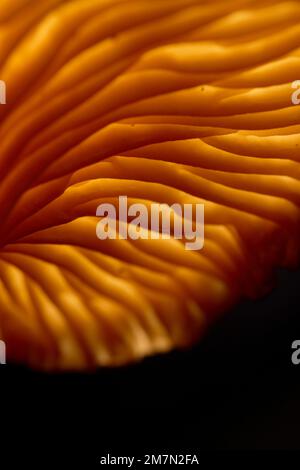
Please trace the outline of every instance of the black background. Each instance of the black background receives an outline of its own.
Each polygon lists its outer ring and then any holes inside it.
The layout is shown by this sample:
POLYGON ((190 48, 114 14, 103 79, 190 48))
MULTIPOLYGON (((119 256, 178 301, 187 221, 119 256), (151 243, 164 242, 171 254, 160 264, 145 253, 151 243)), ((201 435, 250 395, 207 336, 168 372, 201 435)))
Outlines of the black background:
MULTIPOLYGON (((272 293, 260 300, 243 302, 219 321, 202 342, 191 350, 148 359, 136 365, 121 369, 107 370, 86 374, 42 374, 11 365, 0 366, 1 389, 8 392, 8 398, 2 398, 2 410, 7 409, 9 418, 5 428, 6 439, 12 443, 18 438, 27 443, 21 454, 23 461, 32 460, 37 448, 43 448, 48 460, 61 461, 63 452, 69 463, 82 457, 84 462, 96 463, 107 452, 123 455, 136 455, 146 452, 204 452, 210 450, 300 450, 300 365, 296 366, 291 363, 291 343, 300 337, 300 271, 289 273, 281 270, 278 274, 278 284, 272 293)), ((11 459, 19 454, 15 452, 10 455, 11 459)))

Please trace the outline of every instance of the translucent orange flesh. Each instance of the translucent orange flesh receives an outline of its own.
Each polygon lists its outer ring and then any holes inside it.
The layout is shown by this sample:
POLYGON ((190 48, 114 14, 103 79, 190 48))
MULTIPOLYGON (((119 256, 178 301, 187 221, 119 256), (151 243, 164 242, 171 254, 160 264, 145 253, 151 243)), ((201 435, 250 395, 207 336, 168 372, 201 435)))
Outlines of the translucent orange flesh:
POLYGON ((42 369, 80 369, 124 364, 157 353, 189 345, 198 340, 212 322, 243 296, 255 297, 267 291, 274 268, 281 266, 293 266, 298 262, 300 209, 300 107, 292 104, 293 82, 300 78, 300 1, 248 0, 0 0, 0 79, 6 83, 8 104, 0 106, 0 338, 6 342, 8 359, 42 369), (181 240, 99 240, 96 236, 96 207, 103 202, 117 203, 119 195, 127 195, 130 203, 205 203, 205 247, 199 252, 186 251, 181 240))

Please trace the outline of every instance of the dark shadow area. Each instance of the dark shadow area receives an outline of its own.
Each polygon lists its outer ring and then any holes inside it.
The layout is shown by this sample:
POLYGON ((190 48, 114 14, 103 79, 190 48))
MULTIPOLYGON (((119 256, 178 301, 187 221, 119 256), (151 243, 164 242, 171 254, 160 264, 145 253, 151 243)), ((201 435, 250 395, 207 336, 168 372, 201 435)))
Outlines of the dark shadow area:
POLYGON ((257 301, 245 301, 219 320, 200 344, 188 351, 171 353, 164 356, 147 359, 136 365, 116 370, 103 370, 88 374, 43 374, 12 366, 1 366, 1 382, 4 389, 9 389, 10 397, 14 402, 13 412, 17 419, 30 420, 33 414, 37 415, 41 428, 46 417, 55 427, 56 431, 51 442, 52 452, 62 445, 68 456, 78 458, 82 451, 87 459, 93 461, 107 450, 111 451, 137 454, 139 449, 148 450, 176 450, 178 454, 184 450, 199 451, 222 449, 300 449, 300 363, 297 367, 291 363, 291 344, 296 339, 300 339, 300 271, 289 273, 282 271, 278 275, 278 286, 271 294, 257 301), (67 446, 67 436, 71 444, 67 446))

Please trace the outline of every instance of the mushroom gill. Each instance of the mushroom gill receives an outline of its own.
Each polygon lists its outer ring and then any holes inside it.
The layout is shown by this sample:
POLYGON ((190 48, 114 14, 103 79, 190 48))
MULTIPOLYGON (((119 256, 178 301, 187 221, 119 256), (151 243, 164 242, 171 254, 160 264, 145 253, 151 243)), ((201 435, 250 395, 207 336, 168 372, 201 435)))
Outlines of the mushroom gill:
POLYGON ((152 354, 186 346, 198 339, 215 319, 243 296, 257 297, 268 290, 273 269, 279 266, 293 267, 299 259, 300 183, 300 107, 292 104, 292 83, 300 77, 300 10, 298 1, 265 0, 13 0, 0 0, 0 80, 6 84, 6 105, 0 105, 0 338, 6 342, 8 359, 44 369, 80 369, 123 364, 152 354), (96 209, 101 202, 115 203, 123 193, 132 202, 153 203, 205 203, 205 247, 199 252, 186 251, 181 240, 99 240, 96 236, 96 209))

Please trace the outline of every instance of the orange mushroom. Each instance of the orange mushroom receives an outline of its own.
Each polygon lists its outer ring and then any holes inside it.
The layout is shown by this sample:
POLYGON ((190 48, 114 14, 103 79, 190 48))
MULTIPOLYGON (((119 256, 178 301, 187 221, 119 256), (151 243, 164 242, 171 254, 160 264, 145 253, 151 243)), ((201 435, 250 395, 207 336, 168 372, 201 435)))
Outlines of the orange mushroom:
POLYGON ((300 11, 298 1, 266 0, 59 0, 2 0, 0 7, 0 80, 5 83, 6 103, 0 106, 0 339, 6 342, 8 359, 42 369, 81 369, 124 364, 152 354, 190 345, 200 337, 215 319, 243 296, 257 296, 266 291, 272 273, 277 266, 295 266, 299 257, 300 194, 300 107, 292 103, 293 83, 300 78, 300 11), (187 251, 181 239, 98 240, 96 209, 102 203, 116 204, 120 195, 127 195, 129 203, 205 204, 205 247, 200 251, 187 251))

